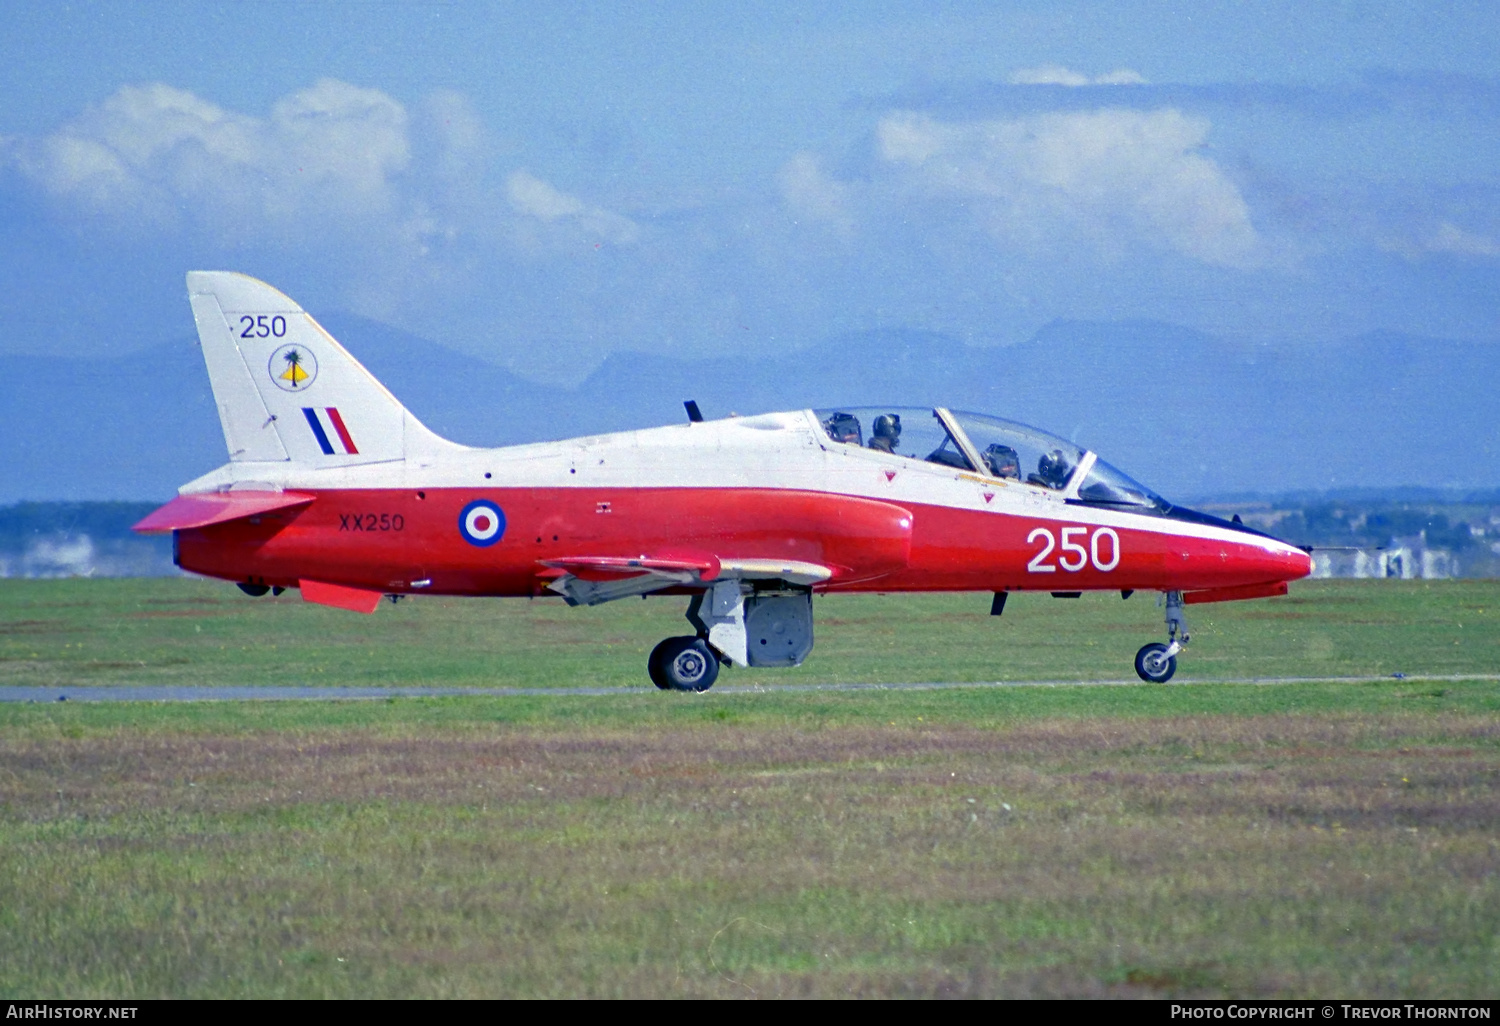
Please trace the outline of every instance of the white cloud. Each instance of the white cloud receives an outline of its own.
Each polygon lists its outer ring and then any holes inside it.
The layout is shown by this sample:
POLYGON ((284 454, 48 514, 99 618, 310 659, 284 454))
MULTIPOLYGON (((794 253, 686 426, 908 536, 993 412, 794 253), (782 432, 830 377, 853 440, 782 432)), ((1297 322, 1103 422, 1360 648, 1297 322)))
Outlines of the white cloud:
POLYGON ((920 114, 897 112, 883 118, 876 129, 880 156, 904 174, 908 188, 930 197, 954 201, 976 212, 988 230, 1009 242, 1043 244, 1075 232, 1109 253, 1140 243, 1174 250, 1205 263, 1245 267, 1261 262, 1261 247, 1243 196, 1215 162, 1201 153, 1210 123, 1172 109, 1149 111, 1106 109, 1088 112, 1058 112, 1005 121, 945 123, 920 114))
POLYGON ((1397 254, 1414 263, 1422 261, 1436 254, 1477 258, 1500 256, 1500 244, 1493 237, 1463 228, 1447 220, 1438 221, 1435 225, 1429 219, 1421 218, 1400 227, 1378 230, 1375 234, 1375 243, 1381 250, 1397 254))
POLYGON ((1136 71, 1123 68, 1101 75, 1092 77, 1056 64, 1047 64, 1033 68, 1016 70, 1009 77, 1009 83, 1015 85, 1059 85, 1073 87, 1093 85, 1144 85, 1148 81, 1136 71))
POLYGON ((1425 247, 1430 251, 1469 256, 1500 256, 1500 246, 1491 238, 1465 230, 1444 220, 1425 242, 1425 247))
POLYGON ((489 175, 493 162, 483 125, 464 95, 445 91, 426 96, 413 111, 382 91, 325 78, 278 100, 264 116, 228 110, 185 90, 158 83, 126 86, 46 137, 4 141, 1 157, 67 210, 125 232, 141 234, 179 233, 201 243, 268 246, 285 251, 313 249, 347 255, 349 245, 359 247, 359 270, 350 269, 350 291, 359 309, 388 317, 389 281, 417 275, 445 277, 457 262, 472 262, 476 253, 507 249, 507 241, 534 255, 542 238, 529 228, 548 226, 543 252, 580 237, 621 245, 636 242, 640 229, 630 219, 586 203, 521 170, 498 184, 489 175))
POLYGON ((566 217, 576 217, 586 210, 581 200, 561 192, 547 182, 537 178, 523 170, 517 170, 507 180, 507 193, 513 207, 517 212, 551 222, 566 217))
POLYGON ((441 90, 428 96, 423 104, 424 124, 431 130, 435 147, 435 170, 439 178, 450 183, 459 183, 471 180, 483 173, 483 162, 486 156, 487 133, 479 116, 466 96, 452 90, 441 90))
POLYGON ((128 227, 207 226, 238 241, 307 236, 336 227, 363 236, 399 225, 401 200, 396 181, 409 167, 408 115, 402 105, 382 92, 326 78, 279 100, 265 118, 229 111, 188 92, 158 83, 123 87, 99 105, 48 136, 16 143, 12 160, 23 174, 60 202, 128 227))
POLYGON ((827 223, 844 232, 852 231, 853 221, 848 208, 848 187, 825 174, 815 154, 803 152, 795 155, 778 172, 778 183, 783 199, 794 213, 803 218, 827 223))
POLYGON ((523 170, 517 170, 507 178, 507 196, 512 207, 518 213, 548 223, 575 224, 586 232, 618 245, 634 243, 639 237, 639 227, 629 218, 598 208, 589 206, 578 198, 562 192, 549 183, 523 170))

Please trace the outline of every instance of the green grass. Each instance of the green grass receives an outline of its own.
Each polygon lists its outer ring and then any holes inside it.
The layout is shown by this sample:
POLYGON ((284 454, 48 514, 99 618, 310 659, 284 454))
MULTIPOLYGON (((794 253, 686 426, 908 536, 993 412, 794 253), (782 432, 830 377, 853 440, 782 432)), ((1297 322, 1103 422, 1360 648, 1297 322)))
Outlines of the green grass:
MULTIPOLYGON (((416 598, 366 616, 305 604, 294 594, 250 600, 225 583, 171 580, 33 581, 0 580, 0 685, 179 684, 276 684, 500 686, 645 686, 645 657, 661 637, 689 632, 682 598, 627 600, 591 609, 570 609, 558 601, 416 598)), ((1123 679, 1132 676, 1131 661, 1140 645, 1165 634, 1151 595, 1090 594, 1073 601, 1028 594, 1013 595, 1003 618, 989 617, 987 595, 824 596, 815 601, 817 646, 805 666, 790 670, 728 670, 722 683, 864 682, 1123 679)), ((1487 673, 1500 667, 1500 581, 1301 582, 1287 598, 1188 607, 1193 645, 1180 662, 1180 681, 1245 677, 1487 673)))
MULTIPOLYGON (((1307 583, 1286 600, 1193 608, 1195 640, 1178 685, 664 695, 640 681, 640 661, 658 637, 679 631, 680 603, 661 599, 580 611, 529 603, 413 601, 366 618, 287 602, 253 601, 203 582, 0 582, 0 680, 9 683, 613 684, 620 694, 267 703, 0 704, 0 997, 736 996, 1250 996, 1493 997, 1500 976, 1500 680, 1392 680, 1390 672, 1495 675, 1497 584, 1480 581, 1307 583), (1227 684, 1209 677, 1367 677, 1358 683, 1227 684)), ((722 681, 1097 679, 1122 677, 1134 648, 1160 630, 1149 600, 1016 598, 998 623, 981 596, 820 599, 819 649, 795 674, 727 672, 722 681)))

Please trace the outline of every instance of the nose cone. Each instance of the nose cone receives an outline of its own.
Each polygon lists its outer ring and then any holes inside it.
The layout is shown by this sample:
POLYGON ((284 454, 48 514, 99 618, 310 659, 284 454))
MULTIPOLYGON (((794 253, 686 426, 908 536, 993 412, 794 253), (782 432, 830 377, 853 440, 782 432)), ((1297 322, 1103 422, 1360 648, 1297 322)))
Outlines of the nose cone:
POLYGON ((1268 569, 1280 580, 1290 581, 1303 578, 1312 573, 1314 563, 1311 554, 1301 549, 1284 543, 1267 554, 1268 569))

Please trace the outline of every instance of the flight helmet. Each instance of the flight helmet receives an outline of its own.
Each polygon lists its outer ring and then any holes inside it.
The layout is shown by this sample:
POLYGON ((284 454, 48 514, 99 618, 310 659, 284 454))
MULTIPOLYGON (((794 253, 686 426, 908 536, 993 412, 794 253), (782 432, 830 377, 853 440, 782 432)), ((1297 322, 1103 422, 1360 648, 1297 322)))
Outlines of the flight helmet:
POLYGON ((1040 457, 1038 465, 1038 476, 1045 485, 1054 489, 1060 488, 1065 484, 1072 469, 1072 465, 1061 449, 1054 449, 1040 457))
POLYGON ((992 474, 997 477, 1004 478, 1020 478, 1020 465, 1019 456, 1014 448, 999 443, 995 443, 988 446, 982 455, 992 474))
POLYGON ((862 431, 859 419, 851 414, 844 412, 836 412, 822 422, 824 429, 833 440, 856 445, 862 445, 862 431))

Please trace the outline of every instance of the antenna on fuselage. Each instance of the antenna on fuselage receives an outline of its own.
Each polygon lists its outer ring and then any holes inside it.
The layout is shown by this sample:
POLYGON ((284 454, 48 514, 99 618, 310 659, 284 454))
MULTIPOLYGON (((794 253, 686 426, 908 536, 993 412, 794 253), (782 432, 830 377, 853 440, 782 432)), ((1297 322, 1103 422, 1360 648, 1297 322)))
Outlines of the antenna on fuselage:
POLYGON ((685 400, 684 404, 690 423, 698 423, 704 420, 703 416, 695 400, 685 400))

